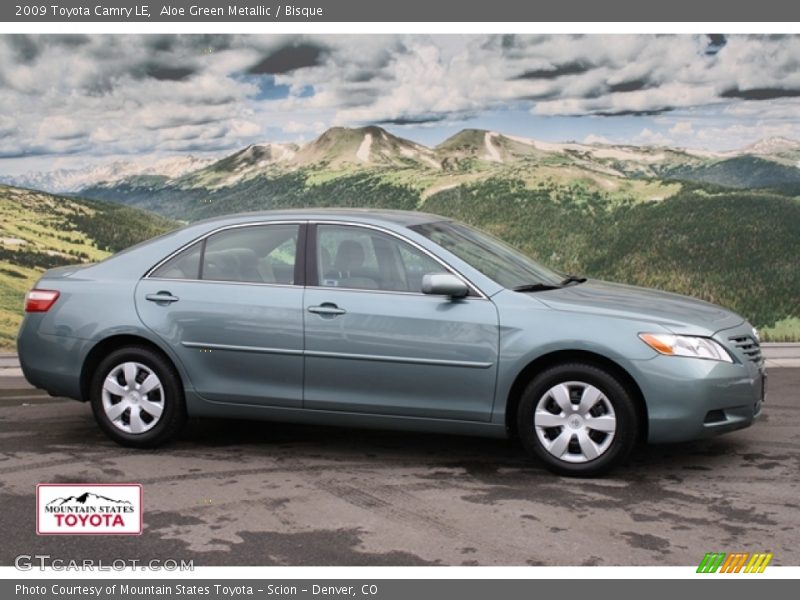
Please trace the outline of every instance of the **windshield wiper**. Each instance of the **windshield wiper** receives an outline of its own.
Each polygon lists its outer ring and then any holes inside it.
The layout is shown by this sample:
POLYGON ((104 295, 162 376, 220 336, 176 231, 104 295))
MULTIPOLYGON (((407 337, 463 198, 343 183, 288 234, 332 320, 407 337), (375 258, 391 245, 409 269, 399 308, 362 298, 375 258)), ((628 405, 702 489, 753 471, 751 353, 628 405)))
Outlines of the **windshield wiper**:
POLYGON ((573 283, 577 283, 578 284, 586 282, 587 278, 574 275, 568 275, 565 279, 560 282, 560 285, 563 286, 573 283))
POLYGON ((513 291, 520 292, 533 292, 550 290, 559 288, 559 285, 554 285, 539 283, 532 284, 526 284, 517 286, 512 288, 513 291))
POLYGON ((520 285, 512 288, 513 291, 520 292, 534 292, 551 290, 556 289, 572 284, 579 284, 587 281, 587 278, 574 275, 569 275, 558 284, 534 283, 520 285))

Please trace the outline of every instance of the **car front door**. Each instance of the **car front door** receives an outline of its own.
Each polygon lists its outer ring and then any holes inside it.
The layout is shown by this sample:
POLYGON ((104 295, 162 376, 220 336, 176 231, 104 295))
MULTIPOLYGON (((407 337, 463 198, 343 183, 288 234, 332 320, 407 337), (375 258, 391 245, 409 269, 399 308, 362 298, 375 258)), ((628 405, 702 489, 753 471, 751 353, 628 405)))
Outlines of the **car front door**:
POLYGON ((387 415, 482 421, 490 420, 497 369, 498 347, 498 317, 494 303, 476 293, 460 300, 420 293, 424 273, 447 271, 446 267, 418 247, 392 233, 367 226, 322 223, 309 226, 309 278, 304 302, 305 336, 305 408, 387 415))
POLYGON ((181 360, 196 391, 210 401, 276 406, 300 407, 302 403, 303 359, 303 291, 298 275, 303 270, 295 264, 304 225, 298 223, 273 223, 226 228, 199 241, 158 267, 138 284, 136 291, 136 306, 142 321, 168 344, 181 360))

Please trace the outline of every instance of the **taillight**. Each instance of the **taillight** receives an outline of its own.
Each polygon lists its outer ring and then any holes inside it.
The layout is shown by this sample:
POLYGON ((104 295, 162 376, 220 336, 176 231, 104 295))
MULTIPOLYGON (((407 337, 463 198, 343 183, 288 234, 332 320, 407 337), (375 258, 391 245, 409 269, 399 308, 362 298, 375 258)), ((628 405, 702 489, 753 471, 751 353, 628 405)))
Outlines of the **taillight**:
POLYGON ((47 312, 52 306, 58 298, 60 294, 58 291, 52 290, 33 289, 26 294, 25 301, 25 312, 47 312))

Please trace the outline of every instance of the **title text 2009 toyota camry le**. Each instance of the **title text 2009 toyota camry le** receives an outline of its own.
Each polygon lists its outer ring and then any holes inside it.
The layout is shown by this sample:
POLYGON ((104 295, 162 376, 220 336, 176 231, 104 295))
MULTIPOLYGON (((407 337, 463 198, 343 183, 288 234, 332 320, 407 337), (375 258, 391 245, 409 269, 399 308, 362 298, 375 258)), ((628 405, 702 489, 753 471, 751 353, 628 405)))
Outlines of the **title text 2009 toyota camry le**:
POLYGON ((559 474, 598 474, 628 457, 638 440, 675 443, 747 427, 760 414, 766 374, 755 329, 742 318, 715 305, 674 294, 557 274, 486 234, 445 218, 414 212, 342 210, 301 210, 244 214, 198 222, 139 245, 96 264, 48 270, 28 294, 17 348, 28 382, 51 393, 90 402, 99 426, 123 446, 153 447, 171 438, 189 416, 230 417, 494 436, 518 435, 527 451, 559 474))

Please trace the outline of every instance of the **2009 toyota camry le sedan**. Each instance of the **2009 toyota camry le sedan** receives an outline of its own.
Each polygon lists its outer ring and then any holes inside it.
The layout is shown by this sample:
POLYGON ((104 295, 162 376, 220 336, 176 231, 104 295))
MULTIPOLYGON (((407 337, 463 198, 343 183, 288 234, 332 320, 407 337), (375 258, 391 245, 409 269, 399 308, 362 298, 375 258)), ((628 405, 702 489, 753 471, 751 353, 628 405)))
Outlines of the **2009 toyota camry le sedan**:
POLYGON ((189 416, 226 417, 493 436, 518 435, 527 452, 561 474, 594 475, 624 460, 640 440, 656 443, 686 441, 746 427, 759 415, 765 391, 765 371, 756 330, 743 318, 718 306, 675 294, 557 274, 485 233, 446 218, 413 212, 332 209, 249 213, 197 222, 92 264, 48 270, 26 296, 25 315, 17 341, 23 373, 31 384, 50 393, 89 402, 102 431, 124 446, 154 447, 173 437, 189 416))

